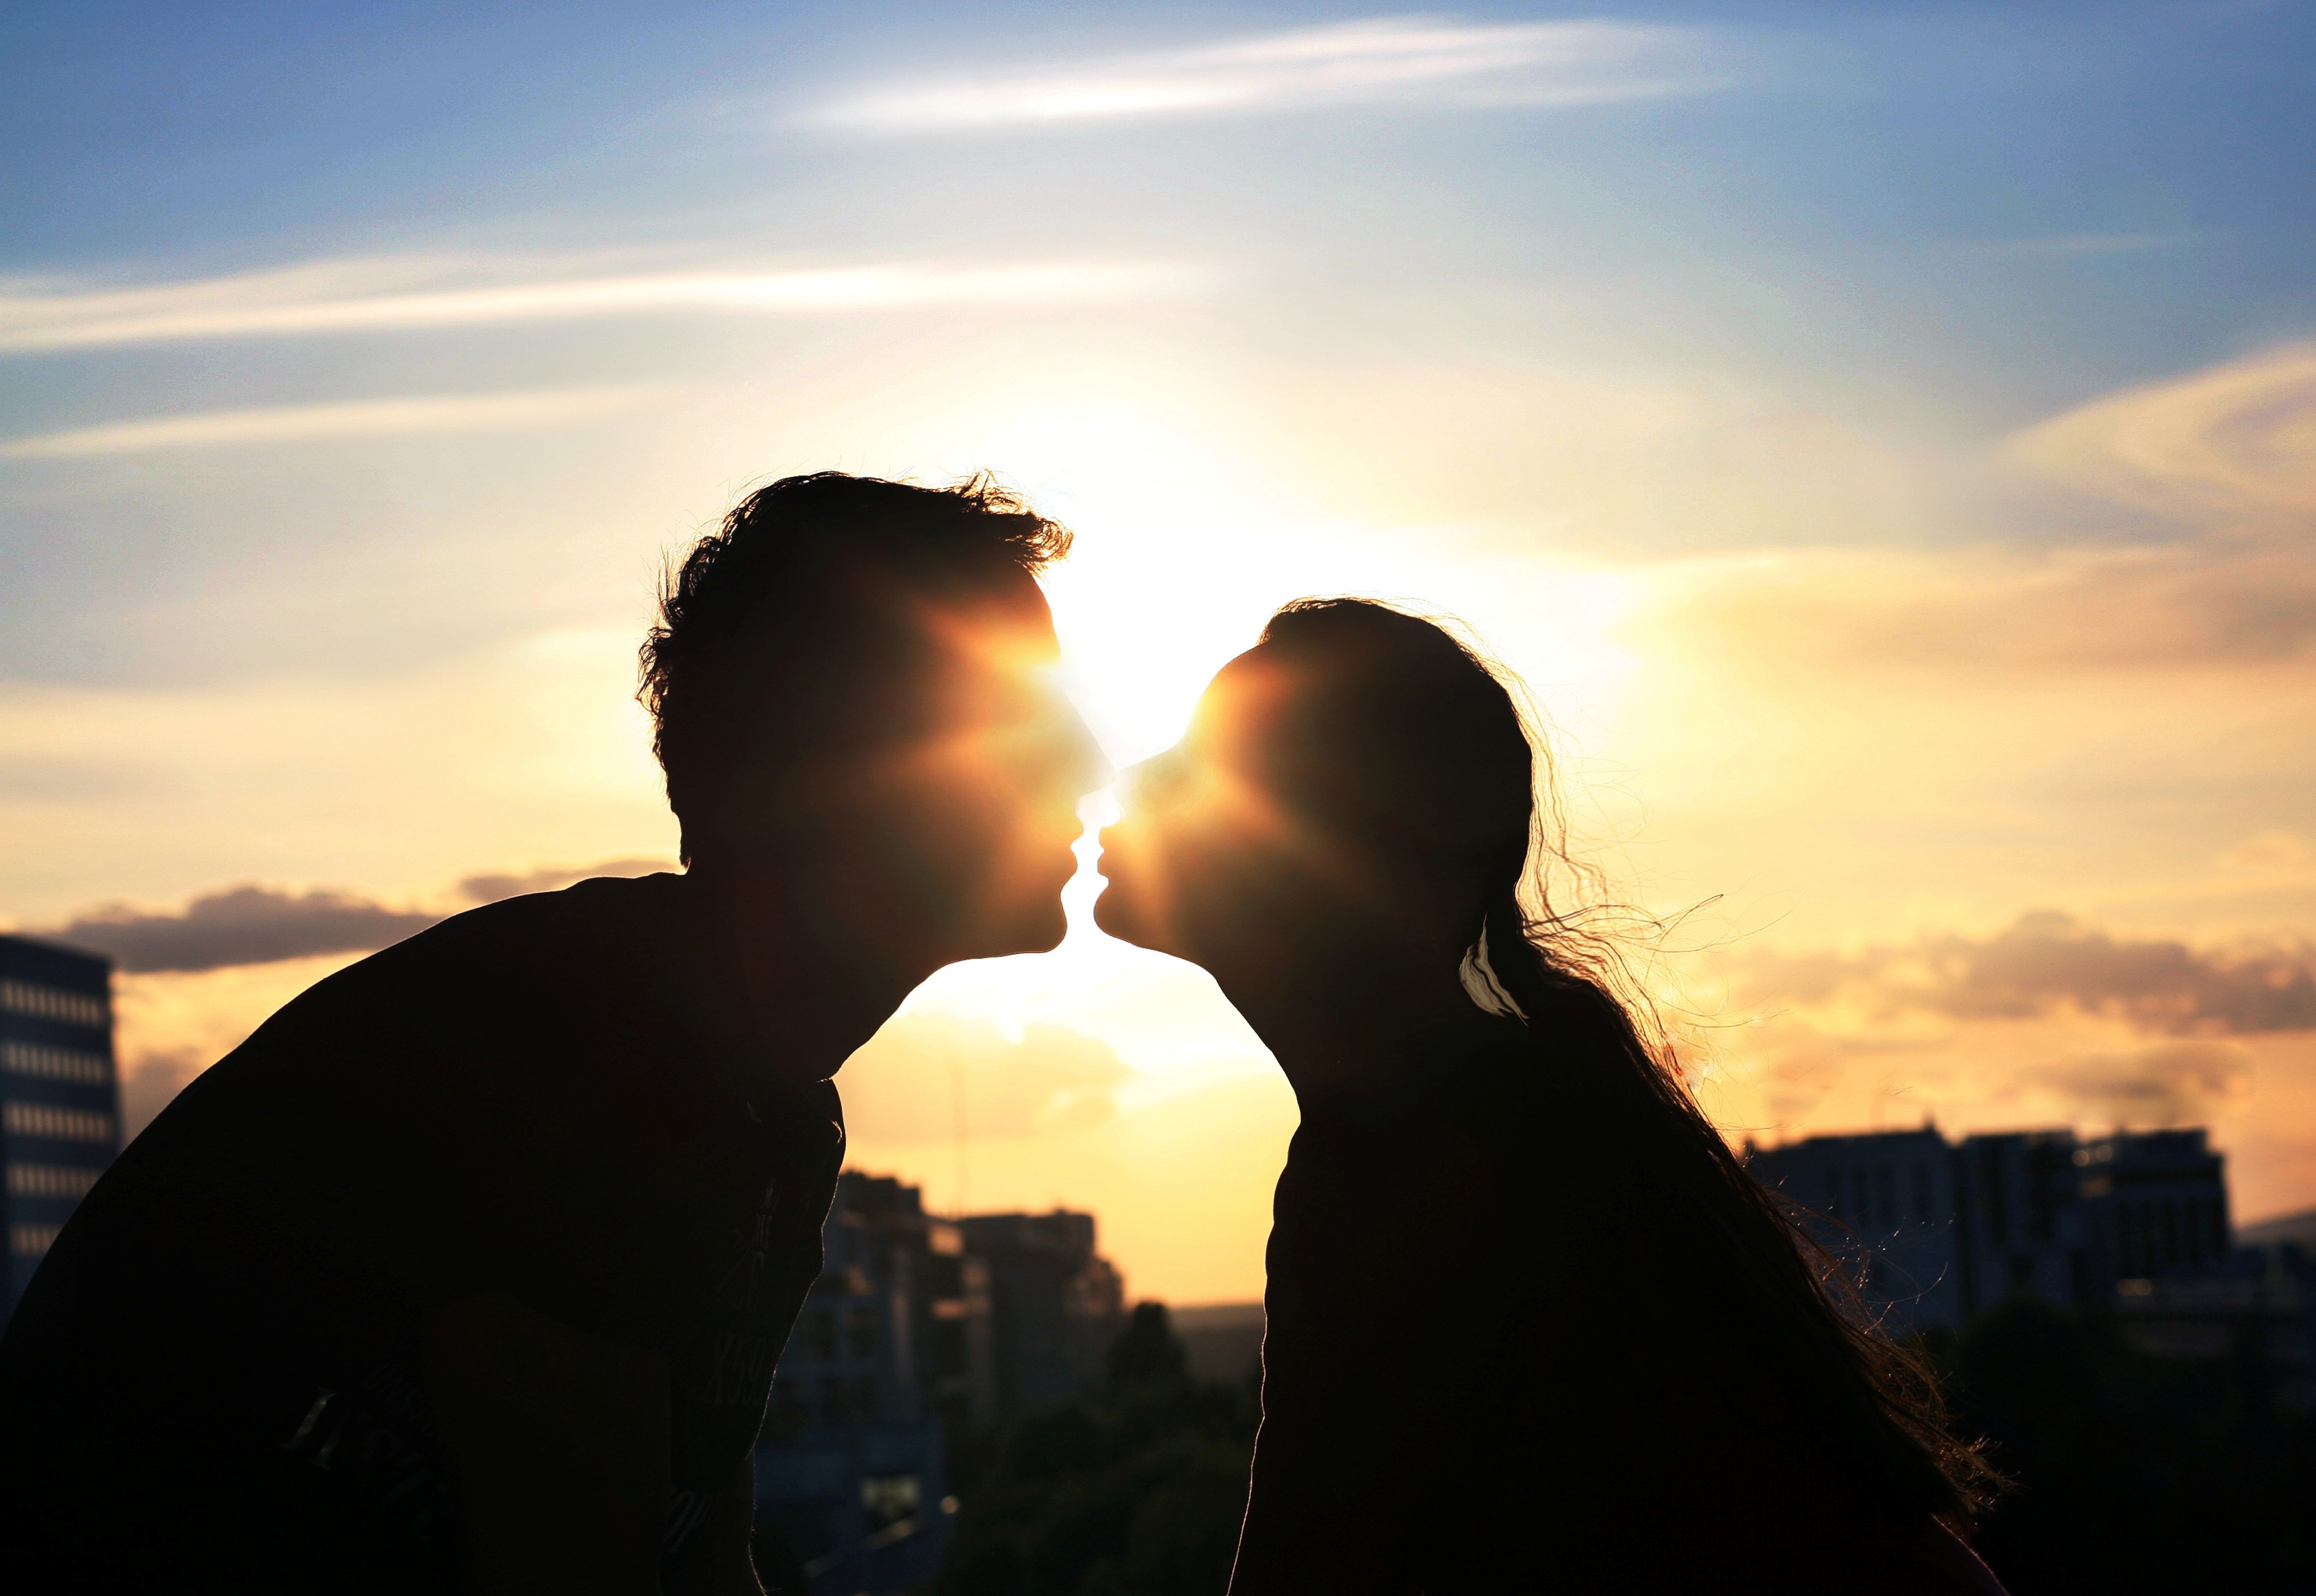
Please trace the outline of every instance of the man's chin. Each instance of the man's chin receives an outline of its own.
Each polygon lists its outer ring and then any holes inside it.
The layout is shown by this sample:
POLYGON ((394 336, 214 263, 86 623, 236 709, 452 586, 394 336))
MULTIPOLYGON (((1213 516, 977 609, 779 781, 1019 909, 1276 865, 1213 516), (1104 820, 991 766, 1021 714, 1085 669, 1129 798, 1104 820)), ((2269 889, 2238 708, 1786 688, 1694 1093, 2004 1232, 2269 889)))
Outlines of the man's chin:
POLYGON ((1049 903, 1023 910, 999 927, 992 927, 992 934, 983 940, 984 945, 963 956, 967 958, 986 958, 1045 953, 1057 949, 1068 932, 1066 916, 1057 898, 1049 903))

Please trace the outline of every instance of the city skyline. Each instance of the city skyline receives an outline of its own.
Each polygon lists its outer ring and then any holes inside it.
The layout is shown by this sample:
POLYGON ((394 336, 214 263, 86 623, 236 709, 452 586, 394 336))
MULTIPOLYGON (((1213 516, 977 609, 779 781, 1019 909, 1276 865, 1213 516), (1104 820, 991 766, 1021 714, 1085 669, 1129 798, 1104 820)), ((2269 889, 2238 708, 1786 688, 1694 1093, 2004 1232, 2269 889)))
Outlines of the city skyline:
MULTIPOLYGON (((1619 896, 1672 923, 1643 967, 1731 1134, 2210 1124, 2247 1220, 2316 1204, 2316 442, 2311 112, 2292 67, 2316 40, 2308 6, 2125 5, 2061 17, 1987 7, 1474 6, 1421 14, 1338 5, 939 9, 895 3, 814 17, 714 6, 397 13, 124 6, 12 19, 0 279, 0 927, 113 950, 130 1125, 312 979, 450 910, 607 866, 625 874, 674 857, 633 674, 659 565, 757 480, 822 466, 936 481, 992 468, 1079 536, 1048 584, 1082 705, 1118 762, 1154 752, 1276 603, 1312 592, 1380 593, 1462 618, 1517 673, 1554 728, 1575 842, 1619 896)), ((923 1185, 936 1207, 1092 1208, 1136 1289, 1184 1302, 1252 1297, 1293 1099, 1203 976, 1095 934, 1082 875, 1064 950, 937 976, 842 1075, 860 1163, 923 1185)))

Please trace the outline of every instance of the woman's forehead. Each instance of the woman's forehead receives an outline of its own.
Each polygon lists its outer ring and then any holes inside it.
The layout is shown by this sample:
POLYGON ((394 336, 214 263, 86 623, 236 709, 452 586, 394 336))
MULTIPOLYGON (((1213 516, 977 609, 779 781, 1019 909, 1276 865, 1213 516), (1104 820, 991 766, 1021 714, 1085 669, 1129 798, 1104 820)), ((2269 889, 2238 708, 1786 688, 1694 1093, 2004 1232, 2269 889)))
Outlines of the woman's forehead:
POLYGON ((1314 691, 1322 682, 1306 663, 1285 657, 1274 647, 1260 644, 1227 663, 1212 680, 1192 720, 1189 740, 1216 752, 1269 746, 1291 733, 1296 721, 1316 708, 1314 691))

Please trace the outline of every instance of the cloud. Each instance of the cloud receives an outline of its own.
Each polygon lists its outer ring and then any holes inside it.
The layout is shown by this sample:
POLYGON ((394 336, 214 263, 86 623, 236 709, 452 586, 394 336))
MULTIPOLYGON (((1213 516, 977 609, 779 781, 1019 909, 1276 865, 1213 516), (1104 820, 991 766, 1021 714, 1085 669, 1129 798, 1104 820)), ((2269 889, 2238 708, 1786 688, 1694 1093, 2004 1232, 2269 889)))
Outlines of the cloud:
POLYGON ((2194 232, 2083 234, 2057 235, 1986 241, 1974 246, 1980 254, 2062 258, 2128 254, 2184 246, 2199 242, 2203 236, 2194 232))
POLYGON ((2153 548, 2072 548, 2041 554, 1994 548, 1934 555, 1898 550, 1825 550, 1699 564, 1692 579, 1674 582, 1666 629, 1725 658, 1779 662, 1815 670, 1829 664, 1929 671, 1948 680, 1957 672, 2105 672, 2267 665, 2303 659, 2316 645, 2316 567, 2288 539, 2228 536, 2153 548))
POLYGON ((2020 432, 2009 444, 2009 458, 2028 469, 2078 490, 2149 511, 2190 518, 2234 517, 2316 511, 2316 341, 2286 344, 2188 374, 2102 397, 2020 432))
POLYGON ((2307 540, 2316 501, 2316 343, 2302 343, 2100 398, 2016 433, 2002 448, 2010 463, 2100 499, 2202 524, 2197 534, 2148 547, 2100 542, 2000 544, 1933 551, 1892 548, 1791 548, 1694 564, 1665 580, 1664 633, 1726 659, 1822 675, 1827 668, 1864 665, 1923 672, 1946 682, 1969 671, 2010 679, 2023 673, 2141 671, 2298 665, 2316 651, 2316 569, 2307 540))
POLYGON ((227 410, 112 424, 22 438, 0 444, 0 458, 81 458, 174 449, 224 447, 347 438, 503 429, 583 421, 630 412, 665 397, 668 388, 646 385, 479 395, 396 398, 227 410))
POLYGON ((566 263, 488 260, 453 261, 414 256, 323 261, 204 280, 107 289, 74 281, 0 284, 0 352, 35 352, 200 339, 299 335, 531 322, 678 311, 757 315, 795 315, 971 305, 1035 305, 1145 298, 1183 291, 1203 281, 1202 272, 1179 264, 1064 260, 989 265, 898 263, 775 272, 683 271, 612 274, 566 263))
POLYGON ((1847 953, 1820 951, 1792 955, 1758 949, 1741 955, 1733 970, 1747 1007, 1792 1003, 1813 1008, 1848 1007, 1887 1023, 1910 1012, 1963 1021, 2031 1020, 2067 1014, 2119 1021, 2144 1033, 2176 1037, 2243 1036, 2316 1029, 2316 946, 2297 941, 2201 950, 2175 940, 2120 938, 2054 911, 2028 914, 1995 936, 1978 939, 1946 933, 1847 953))
MULTIPOLYGON (((202 895, 178 912, 144 912, 120 905, 97 909, 39 935, 111 956, 123 973, 198 972, 327 954, 372 951, 414 934, 445 917, 442 911, 420 907, 393 907, 360 895, 327 890, 294 893, 250 884, 202 895)), ((637 876, 670 867, 657 860, 621 859, 585 868, 556 868, 519 874, 477 874, 459 882, 459 894, 468 904, 486 903, 525 893, 553 890, 593 876, 637 876)))
POLYGON ((1109 1119, 1116 1110, 1115 1092, 1131 1074, 1108 1045, 1060 1025, 1030 1023, 1016 1043, 988 1021, 934 1012, 905 1013, 890 1022, 848 1062, 841 1077, 850 1128, 855 1140, 887 1145, 950 1143, 963 1130, 968 1140, 1010 1139, 1091 1127, 1109 1119))
POLYGON ((391 909, 367 899, 329 890, 294 894, 247 885, 197 897, 181 913, 147 914, 121 907, 101 909, 45 934, 111 957, 125 972, 196 971, 342 951, 376 950, 412 935, 441 918, 432 911, 391 909))
POLYGON ((90 799, 154 792, 163 786, 153 768, 134 760, 41 755, 28 750, 12 750, 5 765, 0 765, 0 800, 69 805, 90 799))
POLYGON ((671 860, 644 858, 628 858, 610 860, 584 867, 554 867, 519 873, 490 873, 467 877, 459 883, 459 894, 476 903, 490 903, 521 895, 558 890, 583 879, 611 877, 630 878, 681 869, 671 860))
POLYGON ((2253 1067, 2244 1048, 2227 1042, 2188 1040, 2154 1044, 2118 1053, 2080 1055, 2020 1072, 2022 1083, 2053 1093, 2089 1117, 2116 1123, 2176 1125, 2206 1116, 2219 1101, 2240 1094, 2249 1084, 2253 1067))
POLYGON ((1009 126, 1047 126, 1131 118, 1269 112, 1358 103, 1397 103, 1562 105, 1692 94, 1723 85, 1727 70, 1709 58, 1705 36, 1692 30, 1589 20, 1482 24, 1421 15, 1361 19, 1167 51, 1117 56, 892 85, 862 92, 823 109, 815 120, 835 125, 896 134, 1009 126))
POLYGON ((124 1140, 135 1137, 193 1079, 215 1061, 212 1057, 186 1048, 141 1053, 132 1060, 124 1060, 119 1074, 124 1140))

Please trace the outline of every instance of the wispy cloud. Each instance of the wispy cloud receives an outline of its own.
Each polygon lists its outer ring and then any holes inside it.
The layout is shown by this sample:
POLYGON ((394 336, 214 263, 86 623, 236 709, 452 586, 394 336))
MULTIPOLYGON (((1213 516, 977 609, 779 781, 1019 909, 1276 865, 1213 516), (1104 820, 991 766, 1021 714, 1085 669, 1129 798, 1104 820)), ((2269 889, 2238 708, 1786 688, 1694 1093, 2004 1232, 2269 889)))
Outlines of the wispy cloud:
POLYGON ((1109 57, 893 84, 864 91, 821 109, 815 120, 888 133, 1070 123, 1107 119, 1272 111, 1377 102, 1571 104, 1688 94, 1722 86, 1730 74, 1697 30, 1587 20, 1482 24, 1421 15, 1370 18, 1166 51, 1109 57))
POLYGON ((1182 291, 1204 280, 1198 269, 1170 263, 1061 260, 986 265, 896 263, 777 272, 676 271, 613 274, 494 261, 449 262, 415 256, 316 262, 212 279, 123 288, 52 282, 0 284, 0 352, 57 350, 187 340, 380 331, 686 311, 762 315, 793 315, 969 305, 1029 305, 1137 298, 1182 291))
POLYGON ((2316 507, 2316 343, 2298 343, 2101 398, 2035 426, 2011 440, 2009 455, 2028 468, 2088 493, 2160 512, 2232 518, 2283 512, 2297 517, 2316 507))
POLYGON ((630 412, 666 397, 664 386, 631 386, 460 396, 407 397, 236 409, 118 423, 32 436, 0 443, 0 458, 84 458, 190 448, 225 447, 405 434, 479 431, 556 424, 630 412))
POLYGON ((2177 940, 2117 936, 2056 912, 2040 910, 1988 938, 1929 933, 1906 944, 1792 955, 1764 948, 1750 950, 1735 967, 1744 1002, 1755 1006, 1781 1002, 1817 1006, 1843 1003, 1885 1018, 1911 1010, 1961 1020, 2028 1020, 2061 1012, 2118 1021, 2144 1034, 2208 1038, 2316 1030, 2316 948, 2299 940, 2199 949, 2177 940))
POLYGON ((1991 254, 2056 258, 2084 257, 2137 253, 2181 247, 2204 241, 2205 236, 2189 230, 2167 232, 2082 233, 2000 239, 1979 244, 1978 252, 1991 254))

